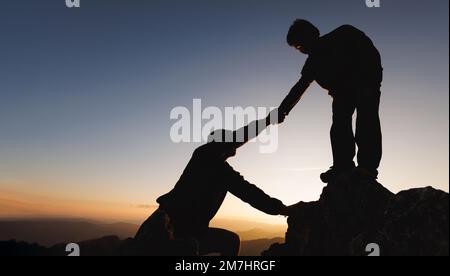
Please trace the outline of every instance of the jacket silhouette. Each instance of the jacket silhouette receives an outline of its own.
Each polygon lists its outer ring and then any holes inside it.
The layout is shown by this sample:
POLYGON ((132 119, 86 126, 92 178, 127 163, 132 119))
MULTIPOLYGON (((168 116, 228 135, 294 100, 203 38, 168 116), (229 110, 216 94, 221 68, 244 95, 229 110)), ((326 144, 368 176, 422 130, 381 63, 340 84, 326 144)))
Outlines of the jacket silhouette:
POLYGON ((176 222, 174 226, 181 234, 187 236, 202 232, 209 227, 209 223, 218 211, 224 200, 228 192, 248 203, 255 208, 271 215, 278 215, 283 205, 281 201, 271 198, 260 189, 247 181, 226 162, 223 162, 222 157, 223 147, 212 142, 198 148, 194 153, 182 176, 172 191, 156 200, 160 205, 176 222))
POLYGON ((372 85, 377 86, 382 82, 382 71, 381 58, 379 53, 370 39, 363 32, 352 26, 345 25, 321 37, 306 61, 301 73, 303 78, 311 83, 315 81, 323 88, 329 91, 332 96, 342 96, 354 89, 358 89, 362 86, 372 85))
POLYGON ((224 255, 238 255, 240 244, 239 237, 235 234, 226 230, 209 228, 209 224, 220 208, 228 192, 248 203, 255 208, 271 215, 281 215, 286 207, 282 202, 267 195, 263 191, 247 181, 226 162, 228 158, 234 156, 238 148, 259 134, 270 122, 268 118, 253 123, 235 132, 219 131, 212 134, 208 143, 196 149, 178 182, 170 192, 160 197, 157 201, 161 206, 141 227, 136 236, 135 240, 152 247, 166 239, 166 245, 162 246, 162 250, 153 254, 173 255, 190 255, 214 253, 220 253, 224 255), (178 246, 184 242, 184 248, 191 246, 191 251, 182 250, 183 246, 178 246), (226 142, 228 138, 231 142, 226 142))
POLYGON ((321 175, 321 179, 327 183, 331 181, 341 174, 355 168, 354 158, 356 153, 356 145, 358 145, 358 166, 357 171, 370 178, 377 178, 382 152, 382 139, 379 115, 380 89, 383 76, 383 71, 380 54, 369 37, 353 26, 345 25, 340 27, 328 34, 321 36, 319 30, 307 20, 297 20, 290 28, 287 39, 290 45, 308 56, 301 73, 301 78, 280 106, 280 118, 287 116, 300 99, 312 82, 316 81, 322 88, 326 89, 333 98, 333 124, 330 132, 333 155, 333 166, 329 171, 321 175), (357 110, 356 133, 353 133, 352 117, 357 110))

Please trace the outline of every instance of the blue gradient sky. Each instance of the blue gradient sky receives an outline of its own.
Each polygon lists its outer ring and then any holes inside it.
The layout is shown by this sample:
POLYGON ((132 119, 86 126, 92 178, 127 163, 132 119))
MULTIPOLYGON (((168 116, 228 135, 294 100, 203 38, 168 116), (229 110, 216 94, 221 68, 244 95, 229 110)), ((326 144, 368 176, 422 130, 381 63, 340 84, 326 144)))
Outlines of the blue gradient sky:
MULTIPOLYGON (((448 126, 449 110, 449 22, 447 0, 409 0, 383 1, 380 9, 368 9, 363 0, 334 1, 270 0, 176 0, 147 1, 139 0, 81 0, 81 9, 67 9, 63 0, 2 0, 0 12, 0 190, 38 194, 54 197, 143 204, 154 204, 157 197, 172 188, 197 144, 172 144, 169 135, 171 124, 169 113, 174 106, 191 106, 194 98, 202 98, 204 105, 224 106, 277 106, 298 78, 305 58, 287 46, 285 42, 286 31, 295 18, 304 18, 314 22, 324 34, 343 24, 352 24, 366 32, 374 41, 382 54, 385 71, 381 111, 384 135, 384 154, 380 181, 394 192, 404 189, 429 185, 448 191, 449 179, 449 130, 448 126)), ((317 175, 331 164, 331 153, 328 135, 331 119, 331 98, 315 84, 280 129, 280 148, 276 154, 260 155, 256 143, 244 148, 231 163, 248 179, 287 204, 317 199, 322 188, 317 175)), ((264 217, 230 196, 221 212, 223 216, 264 217)))

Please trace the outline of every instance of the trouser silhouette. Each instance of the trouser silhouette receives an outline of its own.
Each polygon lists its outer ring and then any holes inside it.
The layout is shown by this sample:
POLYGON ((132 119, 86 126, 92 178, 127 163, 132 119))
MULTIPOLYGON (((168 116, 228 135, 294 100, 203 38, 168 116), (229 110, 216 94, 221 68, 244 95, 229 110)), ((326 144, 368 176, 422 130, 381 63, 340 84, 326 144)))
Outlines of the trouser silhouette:
POLYGON ((377 175, 382 155, 382 137, 379 114, 380 96, 381 96, 380 85, 374 85, 374 86, 343 91, 337 91, 333 94, 333 122, 330 133, 331 139, 334 167, 337 168, 347 168, 354 167, 353 161, 356 151, 355 143, 358 147, 358 153, 357 158, 359 166, 364 168, 377 175), (353 132, 353 115, 357 111, 356 126, 356 133, 353 132))
POLYGON ((205 255, 213 253, 218 253, 224 256, 238 256, 240 248, 240 240, 238 235, 230 231, 216 228, 206 228, 201 231, 190 232, 188 227, 177 227, 177 222, 173 220, 167 213, 160 208, 153 213, 140 227, 134 238, 136 255, 157 256, 184 256, 205 255))

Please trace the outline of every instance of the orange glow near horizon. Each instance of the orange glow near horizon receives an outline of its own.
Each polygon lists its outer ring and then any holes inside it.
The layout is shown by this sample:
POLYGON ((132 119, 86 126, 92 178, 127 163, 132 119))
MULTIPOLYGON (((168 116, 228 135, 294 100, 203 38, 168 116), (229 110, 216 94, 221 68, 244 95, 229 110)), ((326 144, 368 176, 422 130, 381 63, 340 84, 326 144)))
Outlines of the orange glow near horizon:
POLYGON ((13 191, 0 190, 0 217, 3 219, 23 219, 44 218, 87 219, 103 221, 126 222, 136 222, 144 220, 147 216, 157 208, 157 206, 96 201, 58 198, 17 192, 13 191))
MULTIPOLYGON (((0 189, 0 220, 67 219, 92 220, 100 222, 111 223, 120 222, 131 223, 139 225, 141 223, 159 207, 155 205, 139 204, 99 201, 68 199, 52 197, 0 189)), ((252 223, 263 224, 267 224, 272 230, 277 229, 280 234, 285 228, 285 224, 282 220, 276 221, 262 220, 257 218, 221 215, 219 214, 210 224, 215 227, 222 227, 239 231, 252 229, 252 223)))

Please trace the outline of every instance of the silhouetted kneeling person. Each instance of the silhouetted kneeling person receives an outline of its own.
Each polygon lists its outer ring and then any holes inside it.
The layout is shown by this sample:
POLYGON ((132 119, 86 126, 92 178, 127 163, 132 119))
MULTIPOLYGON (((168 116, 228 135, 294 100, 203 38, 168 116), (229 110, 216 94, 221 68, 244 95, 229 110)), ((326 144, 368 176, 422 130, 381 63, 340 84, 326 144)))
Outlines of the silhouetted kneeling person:
POLYGON ((177 184, 171 192, 160 197, 157 201, 161 206, 141 227, 135 237, 135 242, 141 248, 149 248, 148 254, 159 255, 204 255, 212 253, 219 253, 226 256, 233 256, 238 255, 240 247, 240 240, 238 234, 222 229, 209 228, 209 224, 220 208, 228 192, 229 192, 258 209, 270 215, 287 214, 286 207, 282 202, 267 195, 261 190, 247 181, 227 163, 227 159, 235 155, 238 148, 253 138, 269 125, 269 118, 257 121, 235 132, 221 130, 213 133, 210 137, 208 143, 196 149, 190 161, 177 184))
POLYGON ((376 179, 382 154, 382 138, 379 115, 380 93, 382 78, 382 68, 380 54, 370 39, 363 32, 352 26, 348 25, 342 26, 328 34, 321 36, 319 30, 307 20, 296 20, 290 29, 287 38, 288 44, 303 53, 309 56, 303 68, 301 78, 280 106, 280 119, 284 119, 298 102, 311 83, 315 81, 322 87, 328 90, 333 99, 333 124, 331 130, 331 139, 334 164, 331 169, 321 175, 322 181, 327 183, 335 179, 341 174, 351 171, 356 171, 360 176, 376 179), (356 126, 356 134, 353 134, 352 117, 356 109, 357 113, 356 126), (355 169, 354 159, 355 153, 355 141, 358 147, 358 168, 355 169))

